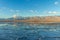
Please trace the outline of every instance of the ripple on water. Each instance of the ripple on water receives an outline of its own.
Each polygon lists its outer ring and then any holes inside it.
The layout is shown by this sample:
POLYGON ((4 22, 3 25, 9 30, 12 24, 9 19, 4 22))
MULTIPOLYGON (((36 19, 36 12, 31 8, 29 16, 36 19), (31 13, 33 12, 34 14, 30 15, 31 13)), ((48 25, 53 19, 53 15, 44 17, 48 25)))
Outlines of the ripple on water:
MULTIPOLYGON (((60 28, 60 25, 43 25, 39 24, 41 25, 37 24, 22 24, 18 25, 20 24, 13 26, 15 25, 7 24, 1 24, 0 27, 0 39, 3 40, 52 40, 50 39, 52 38, 45 38, 47 37, 57 37, 55 36, 60 37, 60 31, 59 30, 55 30, 59 28, 60 28), (43 39, 43 38, 44 38, 45 39, 43 39)), ((53 38, 52 39, 54 40, 53 38)))

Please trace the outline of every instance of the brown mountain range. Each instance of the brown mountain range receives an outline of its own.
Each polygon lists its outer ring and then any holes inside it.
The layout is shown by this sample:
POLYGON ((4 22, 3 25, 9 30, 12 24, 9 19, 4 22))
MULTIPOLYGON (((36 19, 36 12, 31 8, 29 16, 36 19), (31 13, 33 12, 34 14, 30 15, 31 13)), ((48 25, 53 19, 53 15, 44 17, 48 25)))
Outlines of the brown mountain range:
POLYGON ((30 17, 29 19, 21 20, 8 20, 0 21, 1 22, 22 22, 33 23, 53 23, 60 22, 60 16, 47 16, 43 17, 30 17))

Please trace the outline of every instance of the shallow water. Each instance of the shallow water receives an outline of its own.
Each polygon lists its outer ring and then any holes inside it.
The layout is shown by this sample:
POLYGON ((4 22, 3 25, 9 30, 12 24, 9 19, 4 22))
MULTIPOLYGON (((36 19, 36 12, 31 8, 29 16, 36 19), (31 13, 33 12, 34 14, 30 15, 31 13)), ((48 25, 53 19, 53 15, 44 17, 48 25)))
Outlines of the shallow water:
POLYGON ((60 25, 59 24, 55 25, 57 24, 53 25, 41 24, 34 24, 22 23, 16 24, 18 23, 14 24, 10 24, 6 23, 4 24, 0 24, 0 40, 60 40, 60 25))

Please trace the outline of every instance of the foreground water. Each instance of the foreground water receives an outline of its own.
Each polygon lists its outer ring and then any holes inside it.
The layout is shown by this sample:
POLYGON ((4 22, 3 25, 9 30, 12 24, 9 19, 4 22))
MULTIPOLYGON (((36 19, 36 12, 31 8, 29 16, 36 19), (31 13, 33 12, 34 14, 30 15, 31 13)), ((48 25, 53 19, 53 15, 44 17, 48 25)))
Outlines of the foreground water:
POLYGON ((47 24, 49 25, 45 24, 30 24, 26 23, 14 24, 8 24, 4 23, 6 24, 0 24, 0 40, 60 40, 60 24, 55 24, 51 25, 47 24))

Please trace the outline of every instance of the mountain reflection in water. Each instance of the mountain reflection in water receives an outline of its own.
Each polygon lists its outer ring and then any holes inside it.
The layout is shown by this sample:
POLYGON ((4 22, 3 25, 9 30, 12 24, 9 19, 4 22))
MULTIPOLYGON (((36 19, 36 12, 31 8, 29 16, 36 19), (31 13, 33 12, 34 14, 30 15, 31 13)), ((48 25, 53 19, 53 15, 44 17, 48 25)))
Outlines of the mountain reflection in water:
POLYGON ((34 24, 24 23, 20 23, 16 24, 18 23, 13 24, 12 22, 12 24, 6 23, 4 24, 0 24, 0 40, 60 40, 60 24, 51 25, 47 24, 49 25, 45 24, 34 24))

